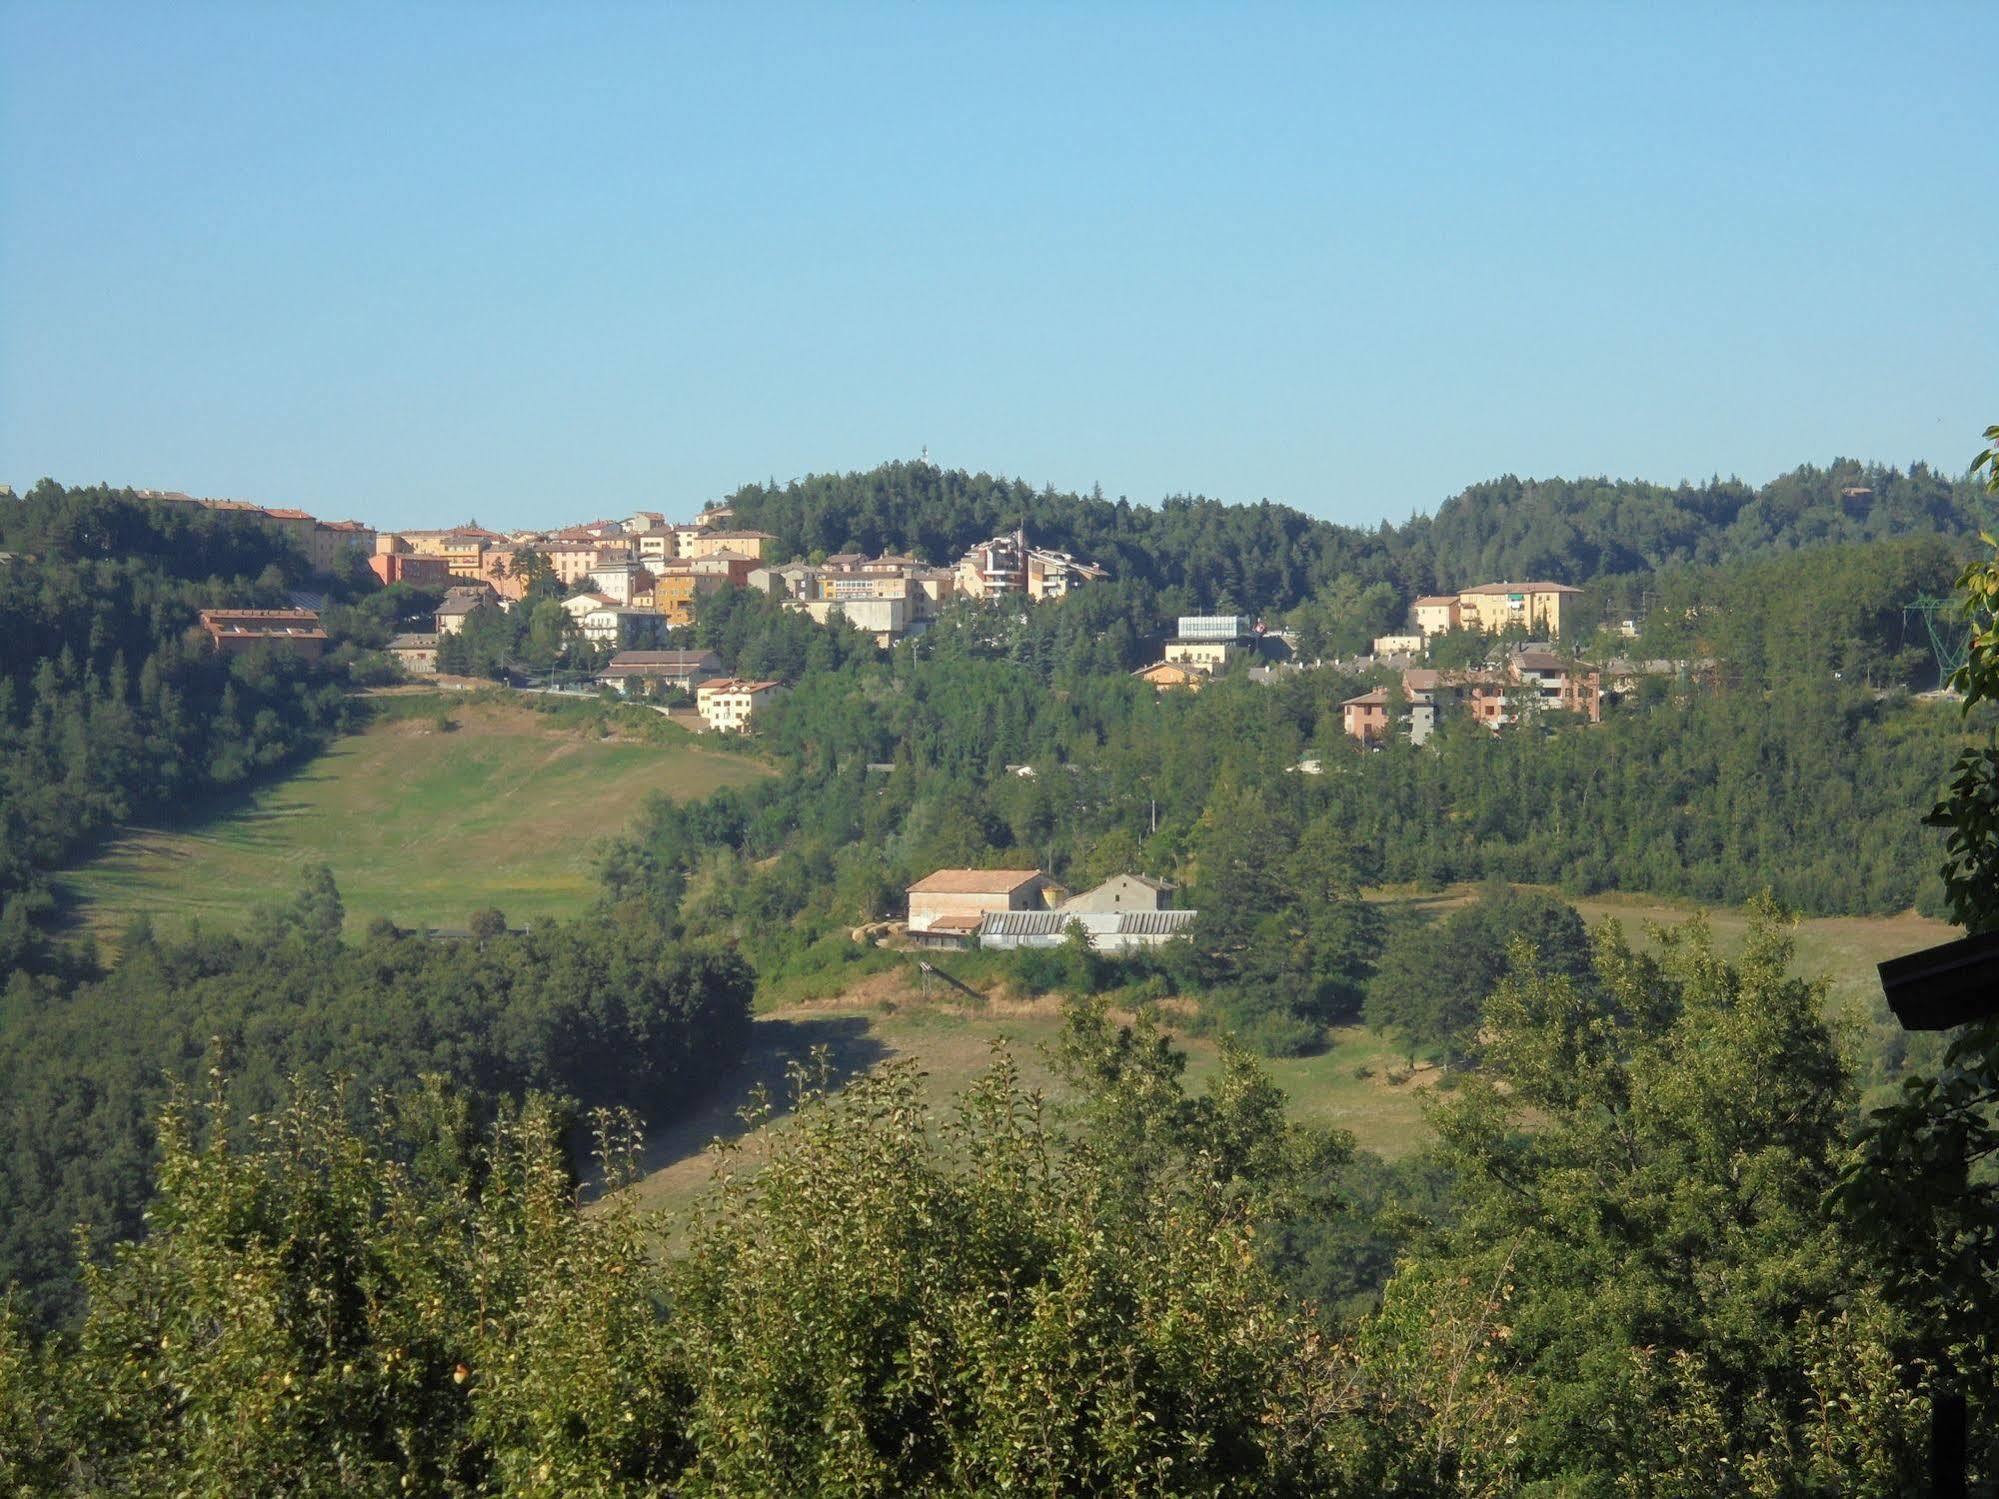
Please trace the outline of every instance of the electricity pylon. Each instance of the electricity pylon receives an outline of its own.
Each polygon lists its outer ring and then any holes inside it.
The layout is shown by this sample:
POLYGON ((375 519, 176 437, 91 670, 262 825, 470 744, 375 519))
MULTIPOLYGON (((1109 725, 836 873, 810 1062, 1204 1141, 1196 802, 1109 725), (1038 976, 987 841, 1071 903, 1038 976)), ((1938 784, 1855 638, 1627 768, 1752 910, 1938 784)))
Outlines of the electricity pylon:
POLYGON ((1905 635, 1911 613, 1921 615, 1939 672, 1938 686, 1946 686, 1954 673, 1964 665, 1967 659, 1970 631, 1968 622, 1959 623, 1960 603, 1955 599, 1922 593, 1906 603, 1902 609, 1905 635))

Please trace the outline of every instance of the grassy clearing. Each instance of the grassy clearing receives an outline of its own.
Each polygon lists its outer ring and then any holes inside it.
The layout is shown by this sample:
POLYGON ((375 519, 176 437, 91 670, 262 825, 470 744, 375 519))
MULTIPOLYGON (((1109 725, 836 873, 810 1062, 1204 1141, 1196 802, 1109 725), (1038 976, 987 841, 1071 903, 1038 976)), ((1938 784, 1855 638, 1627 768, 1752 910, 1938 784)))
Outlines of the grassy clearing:
MULTIPOLYGON (((725 1080, 703 1112, 651 1140, 649 1173, 634 1191, 648 1207, 683 1207, 710 1179, 714 1159, 703 1149, 712 1139, 743 1134, 736 1112, 759 1084, 780 1105, 786 1095, 786 1066, 805 1062, 814 1046, 825 1046, 834 1076, 849 1076, 896 1057, 913 1059, 925 1074, 926 1094, 943 1107, 986 1067, 995 1040, 1008 1043, 1030 1085, 1042 1087, 1059 1108, 1064 1096, 1044 1056, 1061 1028, 1058 1000, 994 1000, 980 1008, 936 986, 923 995, 911 959, 872 951, 840 975, 845 985, 836 996, 806 1000, 802 991, 761 995, 750 1057, 740 1072, 725 1080)), ((1391 1043, 1359 1026, 1334 1031, 1328 1049, 1315 1057, 1270 1060, 1264 1064, 1288 1097, 1294 1119, 1350 1131, 1360 1147, 1393 1159, 1419 1147, 1425 1138, 1423 1103, 1440 1075, 1430 1067, 1403 1078, 1404 1061, 1391 1043)), ((1879 998, 1874 965, 1883 959, 1953 937, 1953 928, 1909 913, 1883 918, 1817 918, 1801 922, 1795 934, 1798 972, 1830 979, 1829 1008, 1866 1015, 1879 998)), ((1691 904, 1630 895, 1605 895, 1573 901, 1591 924, 1614 917, 1635 946, 1653 946, 1648 927, 1682 923, 1700 909, 1691 904)), ((1375 898, 1434 916, 1476 897, 1476 886, 1437 891, 1387 890, 1375 898)), ((941 965, 986 993, 1000 993, 1003 961, 991 953, 946 956, 941 965)), ((1219 1049, 1210 1037, 1180 1035, 1177 1040, 1189 1055, 1187 1082, 1198 1091, 1217 1070, 1219 1049)), ((1741 909, 1719 908, 1706 913, 1724 954, 1739 952, 1750 921, 1741 909)))
POLYGON ((170 931, 192 920, 226 928, 256 905, 289 894, 304 867, 323 861, 333 869, 353 930, 382 915, 407 926, 461 924, 473 910, 496 905, 515 920, 572 916, 599 896, 593 866, 598 842, 627 825, 648 794, 695 798, 766 773, 756 760, 706 748, 653 713, 583 704, 547 714, 505 699, 461 700, 437 694, 393 699, 364 733, 348 736, 289 776, 163 825, 124 828, 97 857, 64 878, 65 892, 88 927, 107 938, 140 913, 170 931))
MULTIPOLYGON (((648 1208, 684 1207, 710 1180, 714 1162, 704 1147, 717 1137, 736 1139, 744 1133, 737 1112, 760 1086, 778 1106, 787 1096, 786 1069, 807 1062, 814 1047, 824 1047, 834 1077, 850 1076, 896 1058, 912 1059, 924 1074, 924 1093, 941 1110, 988 1066, 996 1042, 1008 1046, 1028 1086, 1041 1088, 1058 1110, 1067 1097, 1048 1060, 1061 1026, 1059 999, 992 999, 982 1007, 935 987, 924 996, 914 966, 907 960, 867 976, 836 999, 760 1009, 745 1066, 723 1083, 703 1111, 650 1139, 646 1174, 633 1193, 648 1208)), ((1393 1158, 1415 1148, 1423 1138, 1422 1100, 1436 1073, 1429 1069, 1399 1084, 1388 1081, 1400 1060, 1383 1040, 1358 1027, 1336 1031, 1329 1048, 1318 1056, 1268 1062, 1272 1075, 1290 1096, 1294 1118, 1351 1131, 1362 1147, 1393 1158)), ((1212 1037, 1175 1034, 1188 1056, 1187 1083, 1198 1092, 1219 1067, 1219 1047, 1212 1037)), ((980 987, 985 978, 977 955, 945 957, 942 966, 980 987)), ((753 1156, 759 1141, 750 1137, 744 1146, 753 1156)))
MULTIPOLYGON (((1961 933, 1945 923, 1910 911, 1891 916, 1811 918, 1801 920, 1794 931, 1795 971, 1807 976, 1825 976, 1829 981, 1829 1008, 1835 1013, 1870 1014, 1881 996, 1875 965, 1888 958, 1953 939, 1961 933)), ((1698 913, 1705 914, 1723 956, 1739 954, 1751 921, 1745 909, 1730 907, 1702 907, 1694 903, 1644 895, 1612 893, 1586 897, 1566 897, 1592 927, 1604 919, 1618 920, 1628 941, 1642 950, 1654 949, 1650 927, 1679 925, 1698 913)), ((1370 895, 1382 904, 1434 916, 1476 898, 1478 886, 1460 884, 1435 893, 1390 887, 1370 895)))

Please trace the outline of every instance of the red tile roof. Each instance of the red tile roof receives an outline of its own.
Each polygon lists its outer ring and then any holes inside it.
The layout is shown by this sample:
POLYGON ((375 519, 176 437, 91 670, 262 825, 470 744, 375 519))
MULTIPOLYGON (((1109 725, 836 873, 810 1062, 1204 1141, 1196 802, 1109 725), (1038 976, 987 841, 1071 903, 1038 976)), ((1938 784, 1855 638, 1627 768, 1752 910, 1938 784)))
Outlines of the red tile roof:
POLYGON ((1018 870, 940 869, 908 887, 911 894, 940 894, 1009 895, 1028 883, 1045 878, 1039 870, 1018 870))

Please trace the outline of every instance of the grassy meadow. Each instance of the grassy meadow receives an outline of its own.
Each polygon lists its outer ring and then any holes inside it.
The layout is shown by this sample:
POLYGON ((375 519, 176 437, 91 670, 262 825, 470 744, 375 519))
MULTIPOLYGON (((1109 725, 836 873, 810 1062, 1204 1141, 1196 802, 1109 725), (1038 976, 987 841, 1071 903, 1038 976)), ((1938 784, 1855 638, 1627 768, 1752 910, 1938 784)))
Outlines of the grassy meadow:
POLYGON ((256 905, 288 896, 309 864, 331 866, 353 931, 384 915, 405 926, 462 924, 473 910, 497 906, 515 921, 575 915, 597 899, 594 856, 601 839, 626 827, 648 794, 693 799, 766 773, 757 760, 701 745, 693 736, 638 708, 609 710, 586 702, 546 713, 492 694, 470 699, 428 694, 388 699, 376 721, 290 773, 240 795, 211 802, 173 821, 121 829, 93 859, 64 877, 65 894, 80 920, 107 940, 140 913, 168 931, 194 921, 231 927, 256 905))
MULTIPOLYGON (((715 1158, 704 1148, 715 1138, 740 1139, 753 1158, 758 1141, 745 1135, 738 1113, 759 1086, 780 1109, 768 1128, 781 1128, 788 1067, 805 1064, 820 1047, 835 1078, 899 1057, 921 1068, 927 1094, 941 1110, 989 1064, 993 1044, 1005 1042, 1030 1085, 1043 1088, 1058 1108, 1063 1096, 1045 1055, 1061 1029, 1059 999, 1010 997, 1001 981, 994 955, 927 955, 991 997, 981 1005, 934 984, 924 994, 912 956, 873 952, 852 967, 844 990, 823 998, 778 997, 761 1007, 744 1067, 723 1081, 702 1111, 650 1139, 647 1174, 633 1191, 647 1207, 684 1207, 711 1179, 715 1158)), ((1425 1138, 1424 1105, 1441 1076, 1434 1066, 1410 1070, 1393 1042, 1358 1026, 1337 1029, 1317 1056, 1266 1060, 1265 1067, 1288 1096, 1292 1118, 1350 1132, 1359 1147, 1393 1159, 1419 1147, 1425 1138)), ((1877 962, 1957 935, 1942 923, 1908 913, 1891 917, 1814 918, 1800 922, 1794 933, 1797 973, 1829 979, 1828 1010, 1836 1017, 1864 1020, 1878 1003, 1877 962)), ((1611 894, 1574 900, 1587 922, 1616 919, 1634 946, 1651 947, 1650 927, 1678 925, 1702 908, 1641 896, 1611 894)), ((1377 891, 1380 901, 1435 916, 1476 897, 1476 887, 1460 886, 1439 892, 1377 891)), ((1190 1089, 1199 1090, 1218 1067, 1218 1046, 1209 1036, 1181 1035, 1190 1089)), ((1749 915, 1739 908, 1708 908, 1705 915, 1723 954, 1738 953, 1749 928, 1749 915)))

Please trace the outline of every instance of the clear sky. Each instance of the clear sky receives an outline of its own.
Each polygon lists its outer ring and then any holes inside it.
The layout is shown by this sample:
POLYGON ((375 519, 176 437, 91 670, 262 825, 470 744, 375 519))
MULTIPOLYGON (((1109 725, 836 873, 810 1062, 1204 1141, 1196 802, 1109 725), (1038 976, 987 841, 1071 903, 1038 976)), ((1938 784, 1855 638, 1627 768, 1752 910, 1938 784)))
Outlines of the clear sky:
POLYGON ((913 457, 1152 502, 1171 492, 1284 501, 1342 521, 1396 520, 1495 474, 1764 478, 1841 455, 1961 469, 1999 413, 1999 5, 994 6, 482 4, 0 4, 0 480, 131 483, 290 504, 384 524, 551 522, 639 507, 685 512, 743 482, 913 457))

